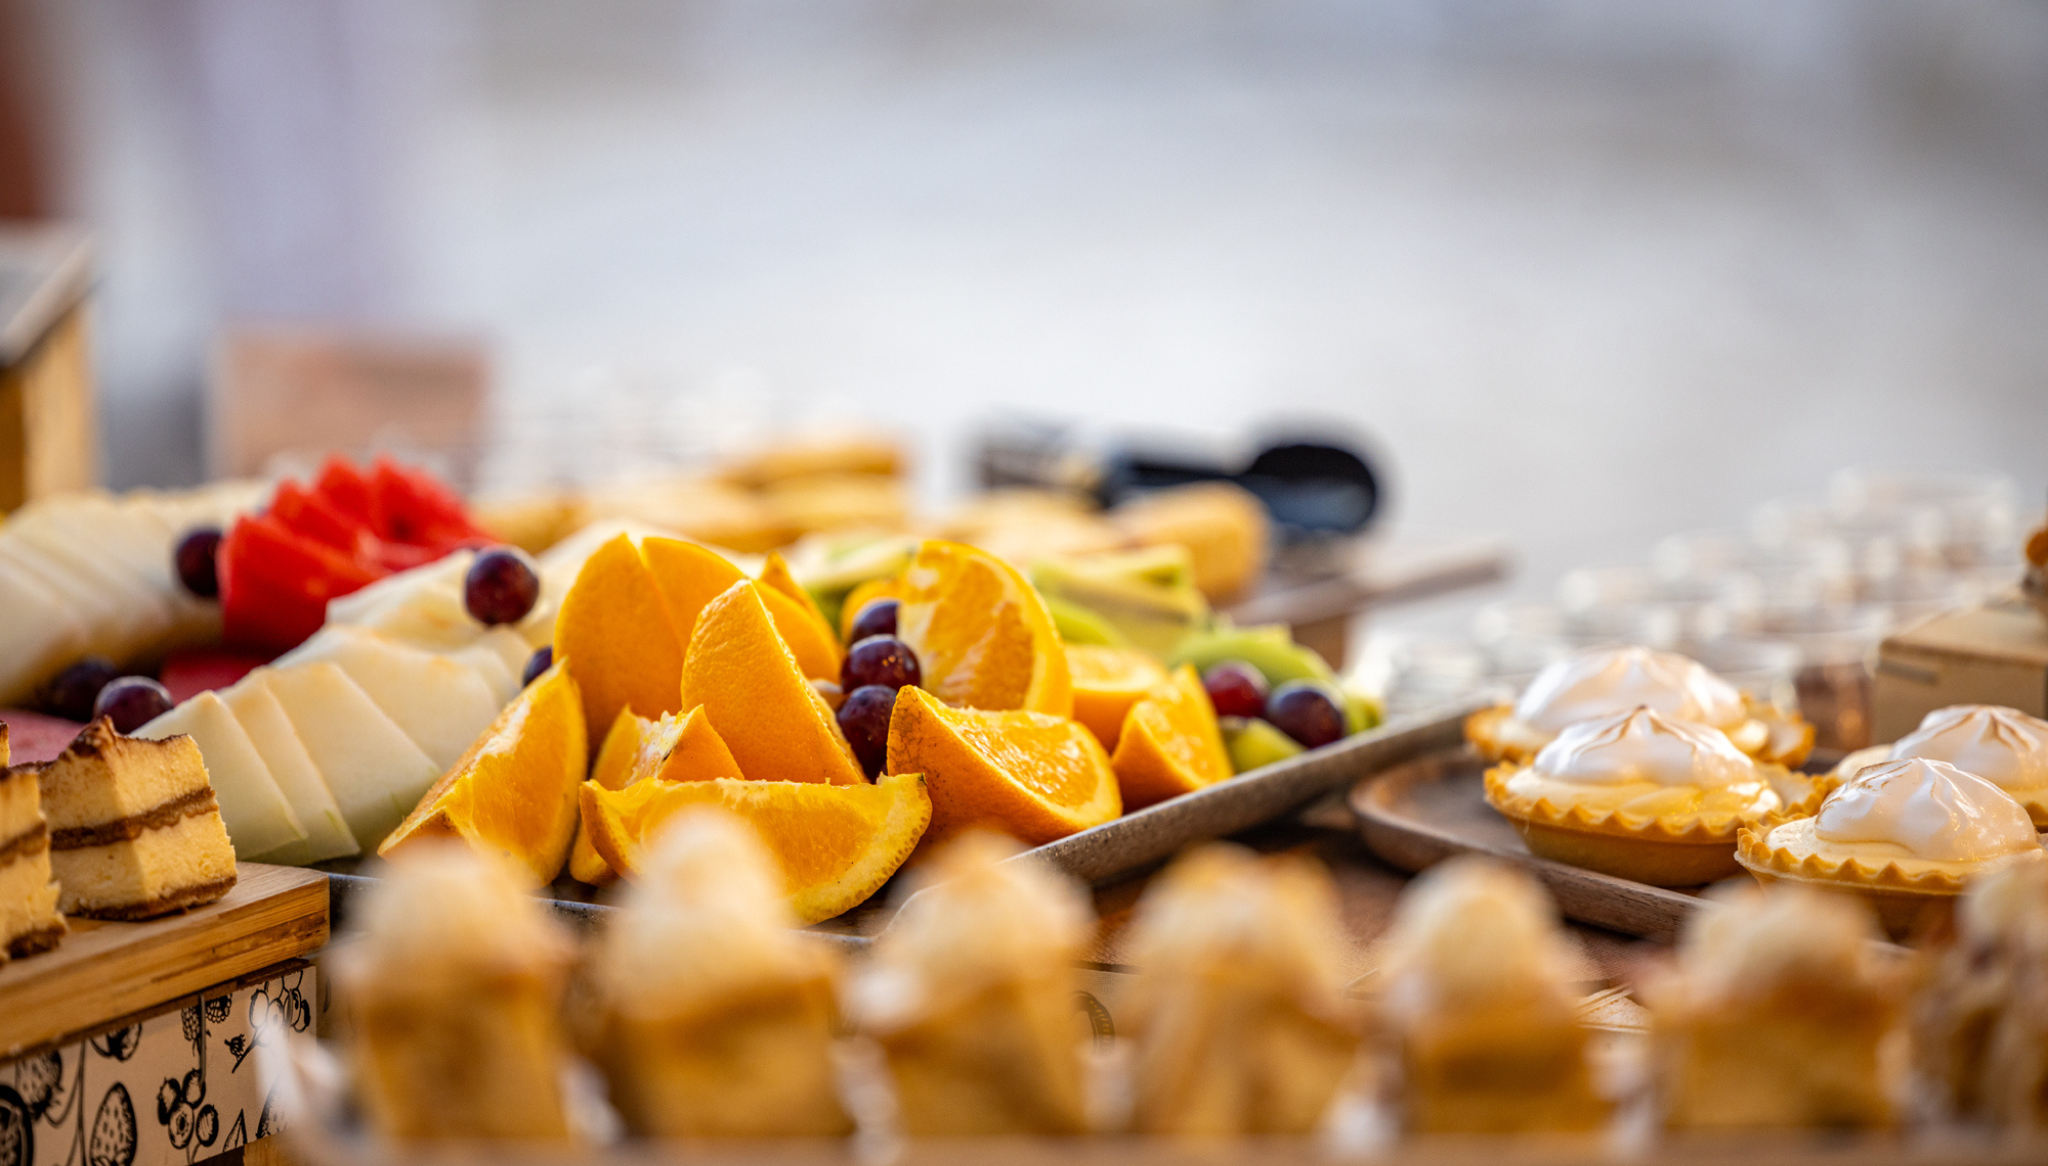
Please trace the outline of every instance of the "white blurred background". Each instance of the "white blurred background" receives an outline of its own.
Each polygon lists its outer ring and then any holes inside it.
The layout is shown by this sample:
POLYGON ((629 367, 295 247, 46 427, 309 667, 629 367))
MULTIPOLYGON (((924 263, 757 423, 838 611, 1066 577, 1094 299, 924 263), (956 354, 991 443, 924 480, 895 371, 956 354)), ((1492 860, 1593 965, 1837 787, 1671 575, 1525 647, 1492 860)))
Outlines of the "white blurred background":
POLYGON ((103 233, 100 344, 111 473, 118 485, 197 478, 208 344, 228 320, 345 322, 486 336, 496 364, 495 473, 516 476, 538 448, 579 467, 689 447, 716 424, 859 416, 913 435, 932 496, 962 485, 965 436, 1002 409, 1234 441, 1276 416, 1362 428, 1394 470, 1397 521, 1410 529, 1499 531, 1543 587, 1566 567, 1633 556, 1671 531, 1740 525, 1764 498, 1820 492, 1831 470, 1849 464, 2005 473, 2032 514, 2048 487, 2048 10, 2040 0, 1390 0, 583 0, 9 0, 57 118, 55 202, 103 233))

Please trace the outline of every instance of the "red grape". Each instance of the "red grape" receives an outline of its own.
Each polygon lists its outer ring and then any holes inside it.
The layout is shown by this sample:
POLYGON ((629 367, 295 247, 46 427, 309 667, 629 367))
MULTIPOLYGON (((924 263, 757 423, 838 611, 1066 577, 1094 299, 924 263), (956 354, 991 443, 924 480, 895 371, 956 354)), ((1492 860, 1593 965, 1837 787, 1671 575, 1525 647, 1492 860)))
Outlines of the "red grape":
POLYGON ((84 722, 92 719, 95 702, 100 691, 122 674, 111 661, 103 657, 91 656, 80 660, 66 668, 54 678, 44 692, 42 704, 51 714, 75 721, 84 722))
POLYGON ((1345 736, 1345 718, 1340 705, 1322 686, 1311 681, 1291 681, 1275 689, 1266 703, 1265 718, 1305 748, 1315 748, 1333 742, 1345 736))
POLYGON ((855 642, 877 635, 895 635, 898 629, 897 616, 900 605, 898 599, 885 597, 870 601, 859 610, 850 629, 849 642, 855 642))
POLYGON ((540 577, 523 551, 508 547, 494 547, 477 553, 465 577, 464 604, 471 615, 486 625, 515 624, 529 613, 539 598, 540 577))
POLYGON ((219 593, 217 565, 217 551, 223 539, 223 531, 214 527, 197 527, 185 534, 176 545, 173 554, 175 570, 183 586, 194 595, 204 598, 216 598, 219 593))
POLYGON ((906 686, 917 686, 921 680, 921 666, 915 654, 907 644, 892 636, 870 636, 854 643, 842 664, 841 688, 849 693, 860 687, 874 685, 894 690, 906 686))
POLYGON ((552 666, 553 660, 552 645, 543 645, 531 654, 522 672, 522 687, 529 686, 552 666))
POLYGON ((1229 660, 1213 666, 1202 679, 1217 716, 1259 717, 1264 714, 1268 693, 1268 685, 1262 673, 1245 661, 1229 660))
POLYGON ((867 685, 855 689, 847 695, 836 714, 838 723, 867 775, 872 778, 880 773, 885 764, 889 726, 897 691, 884 685, 867 685))
POLYGON ((140 676, 125 676, 110 682, 98 692, 92 711, 93 718, 106 717, 111 719, 113 728, 119 733, 128 735, 175 706, 168 690, 155 680, 140 676))

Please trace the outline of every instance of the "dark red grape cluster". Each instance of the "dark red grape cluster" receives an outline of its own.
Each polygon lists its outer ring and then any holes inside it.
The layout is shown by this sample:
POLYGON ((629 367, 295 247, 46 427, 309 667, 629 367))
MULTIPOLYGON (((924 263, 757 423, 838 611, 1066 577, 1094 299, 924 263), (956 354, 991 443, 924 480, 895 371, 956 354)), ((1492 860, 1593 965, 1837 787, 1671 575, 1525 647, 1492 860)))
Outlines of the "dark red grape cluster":
POLYGON ((870 779, 880 774, 886 761, 888 728, 899 689, 921 684, 921 665, 913 649, 895 635, 898 603, 895 599, 878 599, 861 608, 852 625, 853 640, 842 665, 840 685, 846 696, 836 712, 837 722, 870 779))
POLYGON ((1204 675, 1204 685, 1218 715, 1265 719, 1305 748, 1315 748, 1343 738, 1347 724, 1342 706, 1324 685, 1305 680, 1289 681, 1270 691, 1264 677, 1255 667, 1243 661, 1231 660, 1217 664, 1204 675))

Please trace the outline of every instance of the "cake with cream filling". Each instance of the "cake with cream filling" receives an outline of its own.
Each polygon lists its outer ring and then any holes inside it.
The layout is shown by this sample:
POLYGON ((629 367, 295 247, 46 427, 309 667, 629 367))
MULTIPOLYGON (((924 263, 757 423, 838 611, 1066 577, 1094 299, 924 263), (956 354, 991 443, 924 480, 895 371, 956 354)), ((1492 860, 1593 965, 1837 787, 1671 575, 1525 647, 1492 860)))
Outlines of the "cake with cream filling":
POLYGON ((1997 785, 2020 802, 2038 828, 2048 828, 2048 722, 2003 705, 1952 705, 1928 712, 1914 732, 1888 746, 1880 745, 1848 754, 1832 773, 1830 785, 1840 785, 1871 764, 1916 758, 1943 761, 1997 785))
POLYGON ((1784 811, 1788 797, 1804 804, 1808 783, 1777 765, 1760 764, 1713 727, 1670 718, 1645 706, 1568 726, 1526 765, 1506 762, 1485 774, 1485 800, 1517 827, 1532 852, 1553 860, 1660 886, 1695 886, 1742 873, 1734 852, 1739 827, 1784 811))
POLYGON ((0 722, 0 963, 54 947, 67 931, 57 906, 58 888, 51 880, 49 830, 41 809, 38 782, 32 767, 8 768, 8 737, 6 725, 0 722))
POLYGON ((2048 856, 2025 808, 1997 785, 1944 762, 1914 758, 1868 767, 1827 795, 1814 816, 1741 829, 1736 857, 1762 883, 1789 881, 1827 890, 1855 892, 1870 901, 1888 931, 1898 938, 1940 922, 1970 881, 2013 864, 2048 862, 2048 856))
POLYGON ((1749 698, 1728 681, 1686 656, 1636 646, 1590 650, 1552 663, 1539 672, 1515 703, 1481 710, 1468 718, 1464 729, 1471 744, 1489 760, 1526 762, 1572 724, 1647 707, 1669 719, 1709 726, 1726 734, 1739 750, 1763 761, 1796 767, 1811 752, 1814 728, 1795 714, 1749 698))
POLYGON ((103 717, 84 728, 57 758, 35 766, 43 809, 51 834, 50 867, 61 888, 59 907, 65 914, 117 920, 146 919, 211 903, 226 894, 236 882, 235 858, 200 751, 188 735, 151 740, 121 736, 103 717))

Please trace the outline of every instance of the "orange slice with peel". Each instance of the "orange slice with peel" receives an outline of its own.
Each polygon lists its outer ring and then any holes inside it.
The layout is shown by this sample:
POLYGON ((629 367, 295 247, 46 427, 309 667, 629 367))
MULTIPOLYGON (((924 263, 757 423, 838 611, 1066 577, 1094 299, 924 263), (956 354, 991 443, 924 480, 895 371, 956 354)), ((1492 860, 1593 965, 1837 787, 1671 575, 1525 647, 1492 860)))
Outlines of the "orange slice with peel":
MULTIPOLYGON (((643 543, 643 552, 681 645, 686 647, 705 606, 746 577, 738 567, 706 547, 680 540, 650 537, 643 543)), ((778 632, 789 645, 805 675, 837 680, 842 655, 835 635, 791 577, 788 585, 807 601, 803 603, 773 586, 762 587, 762 596, 778 632)))
POLYGON ((1024 710, 998 711, 950 708, 922 688, 901 688, 892 714, 885 772, 923 772, 934 808, 927 836, 934 843, 976 825, 996 828, 1032 846, 1117 818, 1123 809, 1119 786, 1103 747, 1083 725, 1068 718, 1024 710))
POLYGON ((679 709, 675 684, 683 663, 683 649, 652 571, 629 535, 622 534, 599 547, 586 562, 562 600, 554 629, 555 658, 566 663, 581 692, 586 725, 610 727, 622 708, 651 719, 679 709))
MULTIPOLYGON (((626 785, 645 733, 654 723, 623 708, 606 734, 588 778, 607 789, 620 789, 626 785)), ((569 860, 569 874, 577 880, 592 885, 604 885, 616 879, 616 874, 595 850, 580 814, 569 860)))
POLYGON ((930 539, 922 544, 899 580, 898 635, 918 653, 924 686, 948 704, 986 710, 1020 709, 1066 717, 1072 709, 1071 683, 1065 655, 1052 617, 1040 596, 1012 566, 986 551, 956 543, 930 539))
POLYGON ((794 577, 785 559, 777 551, 770 551, 756 580, 765 588, 775 591, 792 599, 830 633, 831 626, 811 594, 794 577))
POLYGON ((478 851, 510 857, 537 887, 554 880, 568 856, 578 822, 578 795, 588 754, 582 699, 572 675, 558 662, 521 693, 422 798, 413 811, 377 848, 381 857, 430 840, 460 839, 478 851))
POLYGON ((1111 762, 1127 808, 1138 809, 1229 778, 1234 773, 1214 709, 1194 666, 1184 664, 1131 708, 1111 762))
POLYGON ((746 777, 733 754, 711 724, 704 710, 697 706, 680 718, 668 717, 650 727, 623 783, 617 789, 648 779, 676 782, 746 777))
POLYGON ((900 598, 900 585, 896 577, 888 576, 883 578, 870 579, 856 585, 847 595, 841 606, 839 636, 841 642, 851 644, 853 625, 861 610, 877 598, 900 598))
POLYGON ((716 808, 738 815, 753 827, 781 866, 792 909, 805 924, 837 916, 870 897, 908 858, 931 820, 932 806, 920 775, 901 774, 881 777, 875 784, 847 787, 798 782, 723 779, 677 783, 644 781, 615 792, 589 782, 580 787, 583 810, 599 853, 629 880, 638 875, 646 842, 670 819, 697 808, 716 808))
POLYGON ((738 763, 740 773, 750 780, 865 784, 865 777, 831 710, 807 681, 792 651, 777 631, 758 585, 743 578, 706 606, 698 620, 681 670, 680 707, 701 710, 738 763))
POLYGON ((1073 692, 1073 717, 1089 728, 1107 750, 1115 750, 1126 715, 1132 706, 1169 678, 1166 670, 1151 655, 1136 649, 1094 645, 1065 645, 1073 692))

